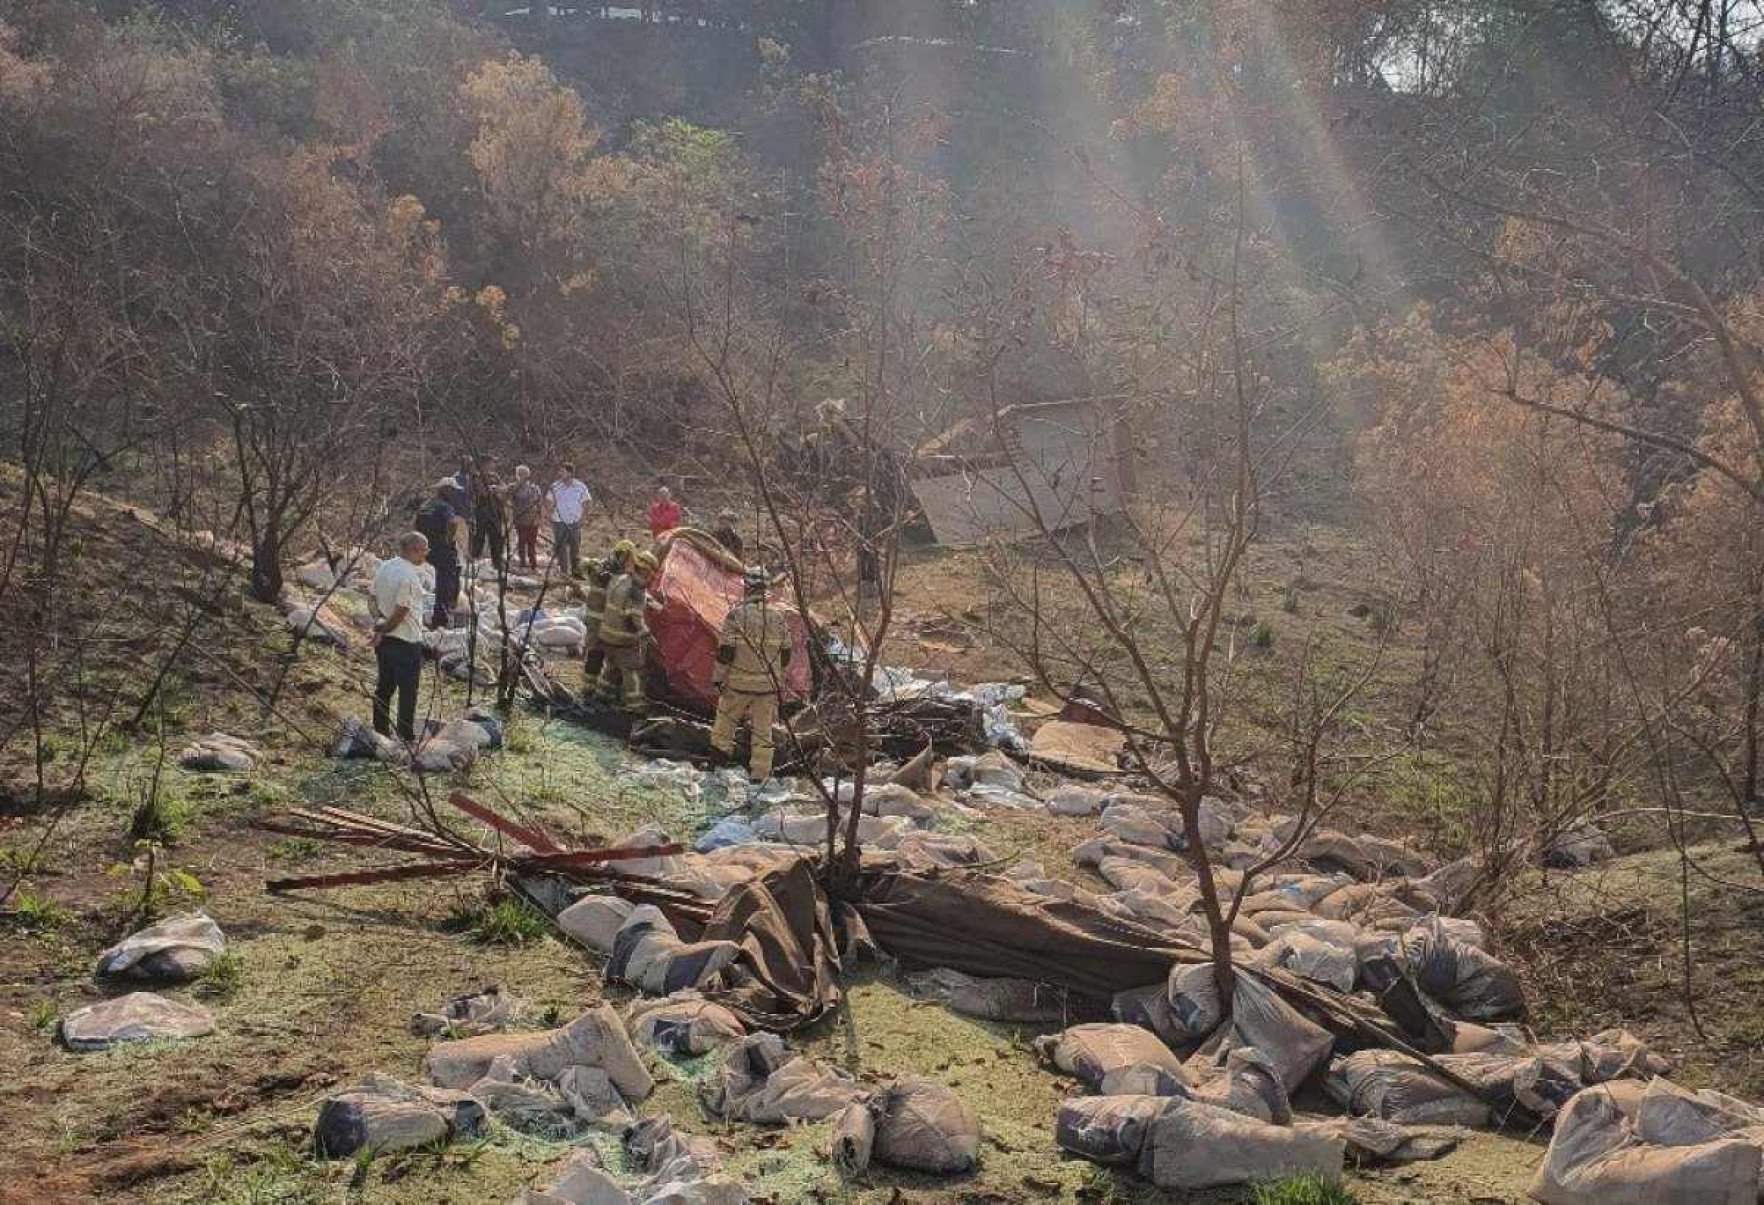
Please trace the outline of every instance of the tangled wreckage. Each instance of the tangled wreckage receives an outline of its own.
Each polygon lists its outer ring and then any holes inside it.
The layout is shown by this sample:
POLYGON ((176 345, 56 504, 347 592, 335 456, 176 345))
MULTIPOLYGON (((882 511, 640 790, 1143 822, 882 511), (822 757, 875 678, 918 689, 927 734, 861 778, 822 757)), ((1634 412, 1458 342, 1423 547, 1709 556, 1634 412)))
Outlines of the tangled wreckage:
MULTIPOLYGON (((620 1132, 640 1183, 621 1182, 585 1148, 533 1202, 747 1200, 711 1145, 640 1111, 654 1084, 643 1058, 723 1055, 698 1097, 713 1118, 756 1125, 828 1122, 828 1157, 849 1174, 875 1162, 948 1176, 976 1166, 985 1119, 943 1083, 907 1077, 876 1088, 788 1049, 786 1036, 822 1022, 840 1003, 843 976, 862 960, 888 959, 911 990, 980 1020, 1036 1027, 1038 1057, 1082 1087, 1049 1121, 1052 1141, 1077 1158, 1133 1170, 1163 1189, 1197 1189, 1442 1156, 1471 1128, 1554 1129, 1531 1194, 1550 1204, 1758 1200, 1764 1111, 1720 1094, 1672 1085, 1667 1062, 1623 1029, 1554 1042, 1534 1037, 1521 984, 1461 912, 1470 865, 1437 866, 1407 846, 1273 813, 1258 795, 1205 800, 1197 831, 1108 756, 1110 729, 1082 710, 1046 721, 1030 740, 1009 721, 1002 690, 941 691, 901 670, 876 683, 883 735, 861 799, 844 780, 747 782, 738 772, 691 766, 710 671, 702 651, 734 596, 716 557, 674 547, 662 590, 681 611, 657 626, 674 713, 629 732, 633 747, 689 761, 651 761, 632 770, 720 801, 703 832, 674 834, 650 827, 598 848, 570 848, 538 824, 514 820, 457 791, 448 802, 490 835, 471 839, 454 826, 410 827, 331 808, 299 812, 271 824, 278 832, 399 852, 415 859, 381 869, 272 881, 270 890, 293 891, 391 879, 491 874, 603 961, 606 981, 637 993, 623 1014, 604 1004, 551 1031, 508 1030, 505 1002, 465 998, 444 1008, 421 1088, 376 1079, 326 1101, 317 1132, 320 1149, 337 1154, 478 1132, 486 1117, 556 1136, 609 1127, 620 1132), (975 817, 1021 810, 1080 819, 1096 827, 1071 856, 1110 888, 1090 891, 1032 861, 1006 865, 966 830, 975 817), (1207 944, 1190 850, 1205 847, 1222 890, 1243 895, 1232 929, 1234 971, 1226 999, 1207 944), (823 874, 830 822, 855 820, 863 852, 855 875, 823 874), (1278 849, 1292 854, 1273 869, 1251 872, 1278 849)), ((535 669, 537 701, 598 725, 609 719, 535 669)), ((800 713, 812 711, 812 676, 798 683, 800 713)))
MULTIPOLYGON (((533 701, 544 709, 624 740, 639 754, 705 763, 710 759, 709 724, 718 696, 712 681, 722 621, 743 597, 743 565, 702 532, 683 527, 663 536, 660 572, 651 592, 660 604, 648 613, 647 689, 651 712, 640 719, 571 687, 534 657, 523 665, 533 701)), ((780 771, 802 768, 839 737, 837 720, 821 713, 831 675, 854 675, 853 653, 831 632, 774 590, 771 602, 786 618, 794 651, 779 687, 783 718, 776 740, 780 771)), ((987 743, 988 706, 996 708, 997 700, 977 699, 972 692, 902 691, 886 683, 869 709, 874 742, 882 755, 899 758, 921 752, 927 743, 945 755, 973 751, 987 743)))

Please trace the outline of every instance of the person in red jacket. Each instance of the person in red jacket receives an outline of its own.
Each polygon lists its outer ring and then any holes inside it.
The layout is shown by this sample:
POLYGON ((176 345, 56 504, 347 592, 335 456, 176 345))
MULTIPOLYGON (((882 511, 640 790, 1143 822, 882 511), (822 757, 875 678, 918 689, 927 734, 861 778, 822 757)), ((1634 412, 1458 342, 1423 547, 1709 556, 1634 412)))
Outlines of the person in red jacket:
POLYGON ((662 486, 657 488, 647 512, 648 525, 653 538, 659 538, 662 534, 679 526, 682 516, 682 508, 680 503, 674 500, 668 487, 662 486))

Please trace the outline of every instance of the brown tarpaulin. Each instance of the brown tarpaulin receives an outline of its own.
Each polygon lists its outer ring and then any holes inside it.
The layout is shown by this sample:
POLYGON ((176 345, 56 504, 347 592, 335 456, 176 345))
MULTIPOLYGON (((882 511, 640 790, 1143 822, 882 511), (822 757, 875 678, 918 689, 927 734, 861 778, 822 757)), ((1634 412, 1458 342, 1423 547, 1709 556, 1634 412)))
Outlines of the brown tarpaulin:
POLYGON ((932 874, 909 873, 890 861, 866 862, 854 905, 878 946, 891 956, 911 965, 948 967, 976 977, 1024 979, 1060 987, 1090 998, 1106 999, 1114 993, 1162 981, 1174 964, 1208 962, 1206 952, 1143 926, 1113 918, 1080 902, 1035 895, 998 876, 978 871, 948 870, 932 874))
POLYGON ((814 863, 799 857, 766 874, 736 886, 720 898, 698 940, 729 940, 741 946, 741 955, 731 970, 729 987, 705 994, 741 1015, 753 1027, 784 1032, 815 1021, 838 1004, 839 990, 833 978, 840 967, 828 900, 816 880, 814 863))
MULTIPOLYGON (((997 875, 975 870, 910 871, 886 855, 866 858, 849 905, 883 953, 910 966, 948 967, 974 977, 1022 979, 1068 990, 1081 1000, 1104 1008, 1115 993, 1162 982, 1174 965, 1209 962, 1208 952, 1150 928, 1115 918, 1080 902, 1036 895, 997 875)), ((730 890, 713 907, 667 888, 666 882, 623 875, 607 880, 606 887, 636 901, 657 903, 687 941, 728 940, 742 951, 727 973, 728 985, 704 993, 757 1028, 785 1033, 819 1019, 838 1004, 839 944, 830 903, 817 878, 818 862, 798 856, 730 890)), ((1382 1012, 1278 969, 1241 967, 1332 1030, 1400 1049, 1382 1012)), ((547 892, 531 878, 521 881, 529 897, 554 913, 575 897, 572 891, 547 892)))

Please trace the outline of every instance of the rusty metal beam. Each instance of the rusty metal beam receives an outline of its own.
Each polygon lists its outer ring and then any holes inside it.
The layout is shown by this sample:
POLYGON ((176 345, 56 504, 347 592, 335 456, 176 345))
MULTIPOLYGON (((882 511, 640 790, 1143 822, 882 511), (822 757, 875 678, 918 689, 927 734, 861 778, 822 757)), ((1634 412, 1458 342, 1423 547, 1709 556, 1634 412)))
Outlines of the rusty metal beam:
POLYGON ((451 805, 538 853, 551 854, 565 852, 543 833, 507 819, 484 805, 478 803, 462 791, 455 791, 447 797, 451 805))
POLYGON ((428 878, 444 877, 481 870, 488 864, 482 860, 406 864, 401 866, 369 870, 267 880, 264 887, 268 892, 275 893, 311 888, 326 888, 428 878))

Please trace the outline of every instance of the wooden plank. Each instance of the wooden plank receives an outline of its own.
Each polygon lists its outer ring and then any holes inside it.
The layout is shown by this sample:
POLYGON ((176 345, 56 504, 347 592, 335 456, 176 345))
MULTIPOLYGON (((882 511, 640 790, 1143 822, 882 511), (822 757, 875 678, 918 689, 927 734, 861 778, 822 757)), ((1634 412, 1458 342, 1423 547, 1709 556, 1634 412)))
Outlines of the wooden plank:
POLYGON ((266 820, 257 822, 253 827, 267 832, 330 843, 345 844, 422 854, 432 857, 446 859, 457 858, 461 850, 440 842, 419 840, 388 834, 332 829, 315 829, 266 820))
POLYGON ((552 870, 575 867, 582 867, 603 863, 666 856, 685 852, 686 847, 679 843, 624 848, 560 851, 522 856, 512 859, 523 868, 546 869, 552 870))
POLYGON ((368 829, 418 839, 441 842, 463 851, 480 852, 476 847, 448 833, 410 827, 363 814, 325 805, 317 811, 320 817, 334 823, 361 829, 368 829))

